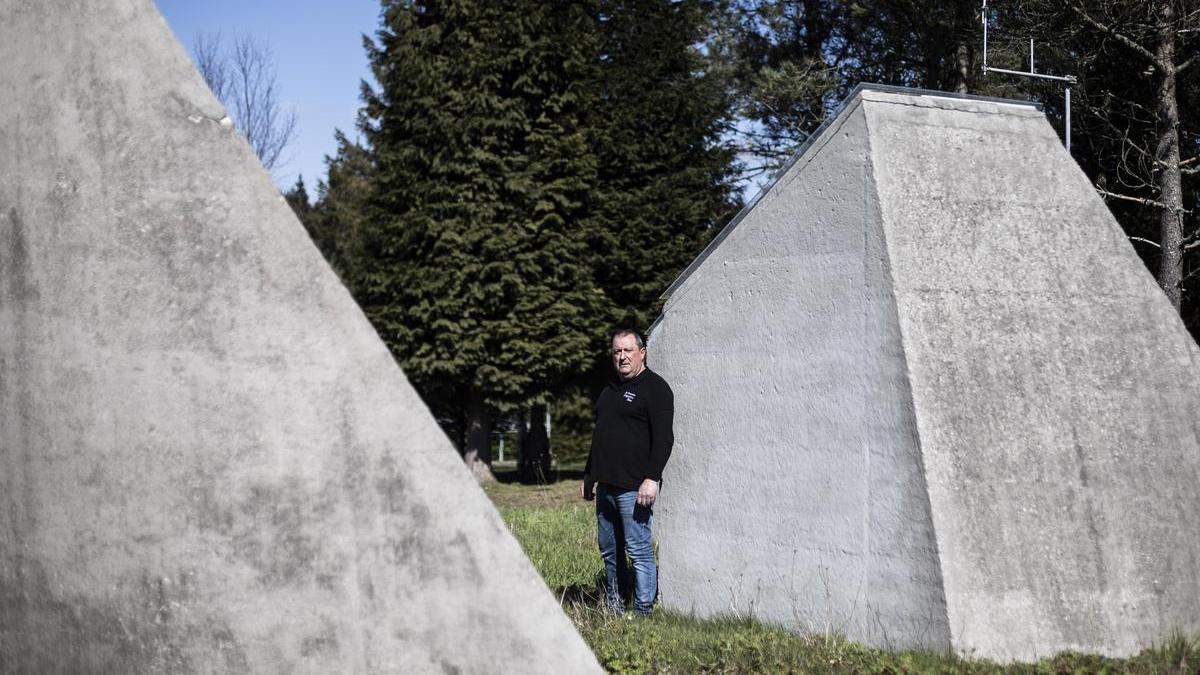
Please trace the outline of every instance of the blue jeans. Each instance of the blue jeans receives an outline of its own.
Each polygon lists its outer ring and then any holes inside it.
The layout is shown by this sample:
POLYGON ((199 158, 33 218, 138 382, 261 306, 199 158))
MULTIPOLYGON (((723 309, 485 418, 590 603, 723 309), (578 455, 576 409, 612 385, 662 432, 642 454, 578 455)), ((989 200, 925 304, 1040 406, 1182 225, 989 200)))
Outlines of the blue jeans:
POLYGON ((605 606, 612 611, 621 612, 624 608, 624 599, 628 594, 626 553, 632 562, 635 574, 634 593, 635 611, 642 614, 649 613, 657 595, 657 571, 653 553, 651 534, 652 508, 636 505, 638 490, 626 490, 604 484, 597 484, 595 494, 599 549, 605 564, 605 606))

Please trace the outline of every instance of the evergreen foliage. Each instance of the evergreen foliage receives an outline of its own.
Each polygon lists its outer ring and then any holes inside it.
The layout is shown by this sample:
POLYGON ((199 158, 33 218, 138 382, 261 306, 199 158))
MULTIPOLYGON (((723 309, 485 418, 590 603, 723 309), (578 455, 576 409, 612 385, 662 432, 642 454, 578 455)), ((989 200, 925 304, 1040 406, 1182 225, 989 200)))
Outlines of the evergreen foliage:
POLYGON ((487 429, 494 414, 518 415, 599 371, 606 333, 615 322, 647 327, 659 296, 733 209, 733 151, 720 142, 731 104, 723 78, 711 69, 701 46, 713 23, 714 4, 698 0, 619 2, 588 0, 548 3, 531 0, 390 0, 383 2, 381 30, 366 45, 377 86, 364 86, 360 124, 364 145, 352 143, 339 133, 337 156, 327 159, 329 179, 320 186, 318 201, 303 218, 311 236, 348 285, 427 403, 466 453, 487 462, 487 429))
POLYGON ((595 204, 591 248, 596 254, 593 265, 598 283, 615 306, 614 324, 646 329, 657 314, 659 297, 739 205, 734 188, 735 151, 722 137, 732 120, 732 100, 721 71, 713 68, 700 49, 714 26, 717 6, 704 0, 662 1, 602 1, 599 30, 603 40, 598 58, 598 93, 590 123, 598 164, 598 183, 593 193, 595 204))
POLYGON ((318 199, 302 221, 313 240, 326 258, 346 283, 351 284, 354 278, 350 265, 361 258, 359 247, 367 216, 367 201, 371 193, 372 165, 370 152, 362 146, 350 140, 340 130, 335 132, 337 151, 333 157, 326 156, 327 180, 318 184, 318 199))
MULTIPOLYGON (((372 187, 353 262, 351 283, 369 317, 435 411, 453 420, 469 414, 468 427, 488 426, 486 407, 511 408, 528 402, 585 367, 589 359, 590 319, 604 315, 603 296, 592 282, 579 227, 597 173, 581 118, 591 53, 586 6, 578 2, 551 3, 473 0, 385 2, 384 26, 368 49, 378 88, 366 90, 362 129, 373 154, 372 187)), ((486 432, 481 443, 466 450, 486 453, 486 432)))
POLYGON ((301 222, 304 222, 311 210, 311 205, 309 196, 301 174, 292 188, 283 195, 286 201, 301 222))

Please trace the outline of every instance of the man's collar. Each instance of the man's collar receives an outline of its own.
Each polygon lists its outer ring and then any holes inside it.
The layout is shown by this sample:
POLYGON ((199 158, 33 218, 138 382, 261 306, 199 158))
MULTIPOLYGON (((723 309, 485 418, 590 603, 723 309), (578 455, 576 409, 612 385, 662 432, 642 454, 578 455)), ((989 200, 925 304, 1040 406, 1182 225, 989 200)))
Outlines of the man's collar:
POLYGON ((624 386, 638 383, 646 374, 650 370, 648 367, 644 367, 637 375, 625 380, 620 379, 619 374, 613 381, 611 385, 618 388, 624 386))

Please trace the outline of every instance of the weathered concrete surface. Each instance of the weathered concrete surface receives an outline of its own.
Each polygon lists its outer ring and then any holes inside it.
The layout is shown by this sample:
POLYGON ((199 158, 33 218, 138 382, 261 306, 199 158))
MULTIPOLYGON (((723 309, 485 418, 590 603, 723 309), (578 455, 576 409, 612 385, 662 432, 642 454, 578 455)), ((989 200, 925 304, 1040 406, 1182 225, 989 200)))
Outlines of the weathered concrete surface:
POLYGON ((246 145, 238 137, 149 0, 69 1, 0 0, 0 303, 0 672, 591 672, 599 667, 354 303, 311 243, 246 145))
POLYGON ((1026 105, 869 90, 861 91, 777 183, 676 286, 650 338, 650 361, 676 391, 676 449, 664 479, 658 526, 663 604, 704 614, 748 613, 803 630, 838 630, 876 645, 943 647, 1000 659, 1030 659, 1064 649, 1128 655, 1175 630, 1200 631, 1200 422, 1200 352, 1091 187, 1037 110, 1026 105))

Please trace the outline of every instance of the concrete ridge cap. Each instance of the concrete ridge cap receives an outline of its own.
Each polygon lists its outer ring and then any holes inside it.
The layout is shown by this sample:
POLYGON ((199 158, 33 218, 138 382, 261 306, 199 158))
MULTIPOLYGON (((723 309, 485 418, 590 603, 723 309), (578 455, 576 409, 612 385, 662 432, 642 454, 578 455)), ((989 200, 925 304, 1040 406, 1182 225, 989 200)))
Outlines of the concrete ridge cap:
POLYGON ((973 101, 965 101, 956 99, 921 96, 903 96, 892 94, 881 94, 874 92, 865 92, 861 99, 868 104, 877 104, 894 105, 946 111, 962 112, 985 115, 1000 115, 1024 118, 1041 118, 1045 115, 1037 108, 1017 103, 973 101))
POLYGON ((952 106, 971 107, 972 105, 987 104, 1003 106, 1015 109, 1028 109, 1042 112, 1042 105, 1034 101, 987 96, 881 84, 864 83, 855 87, 846 100, 856 97, 860 97, 870 101, 902 103, 908 101, 925 103, 930 107, 944 107, 948 104, 952 106))

